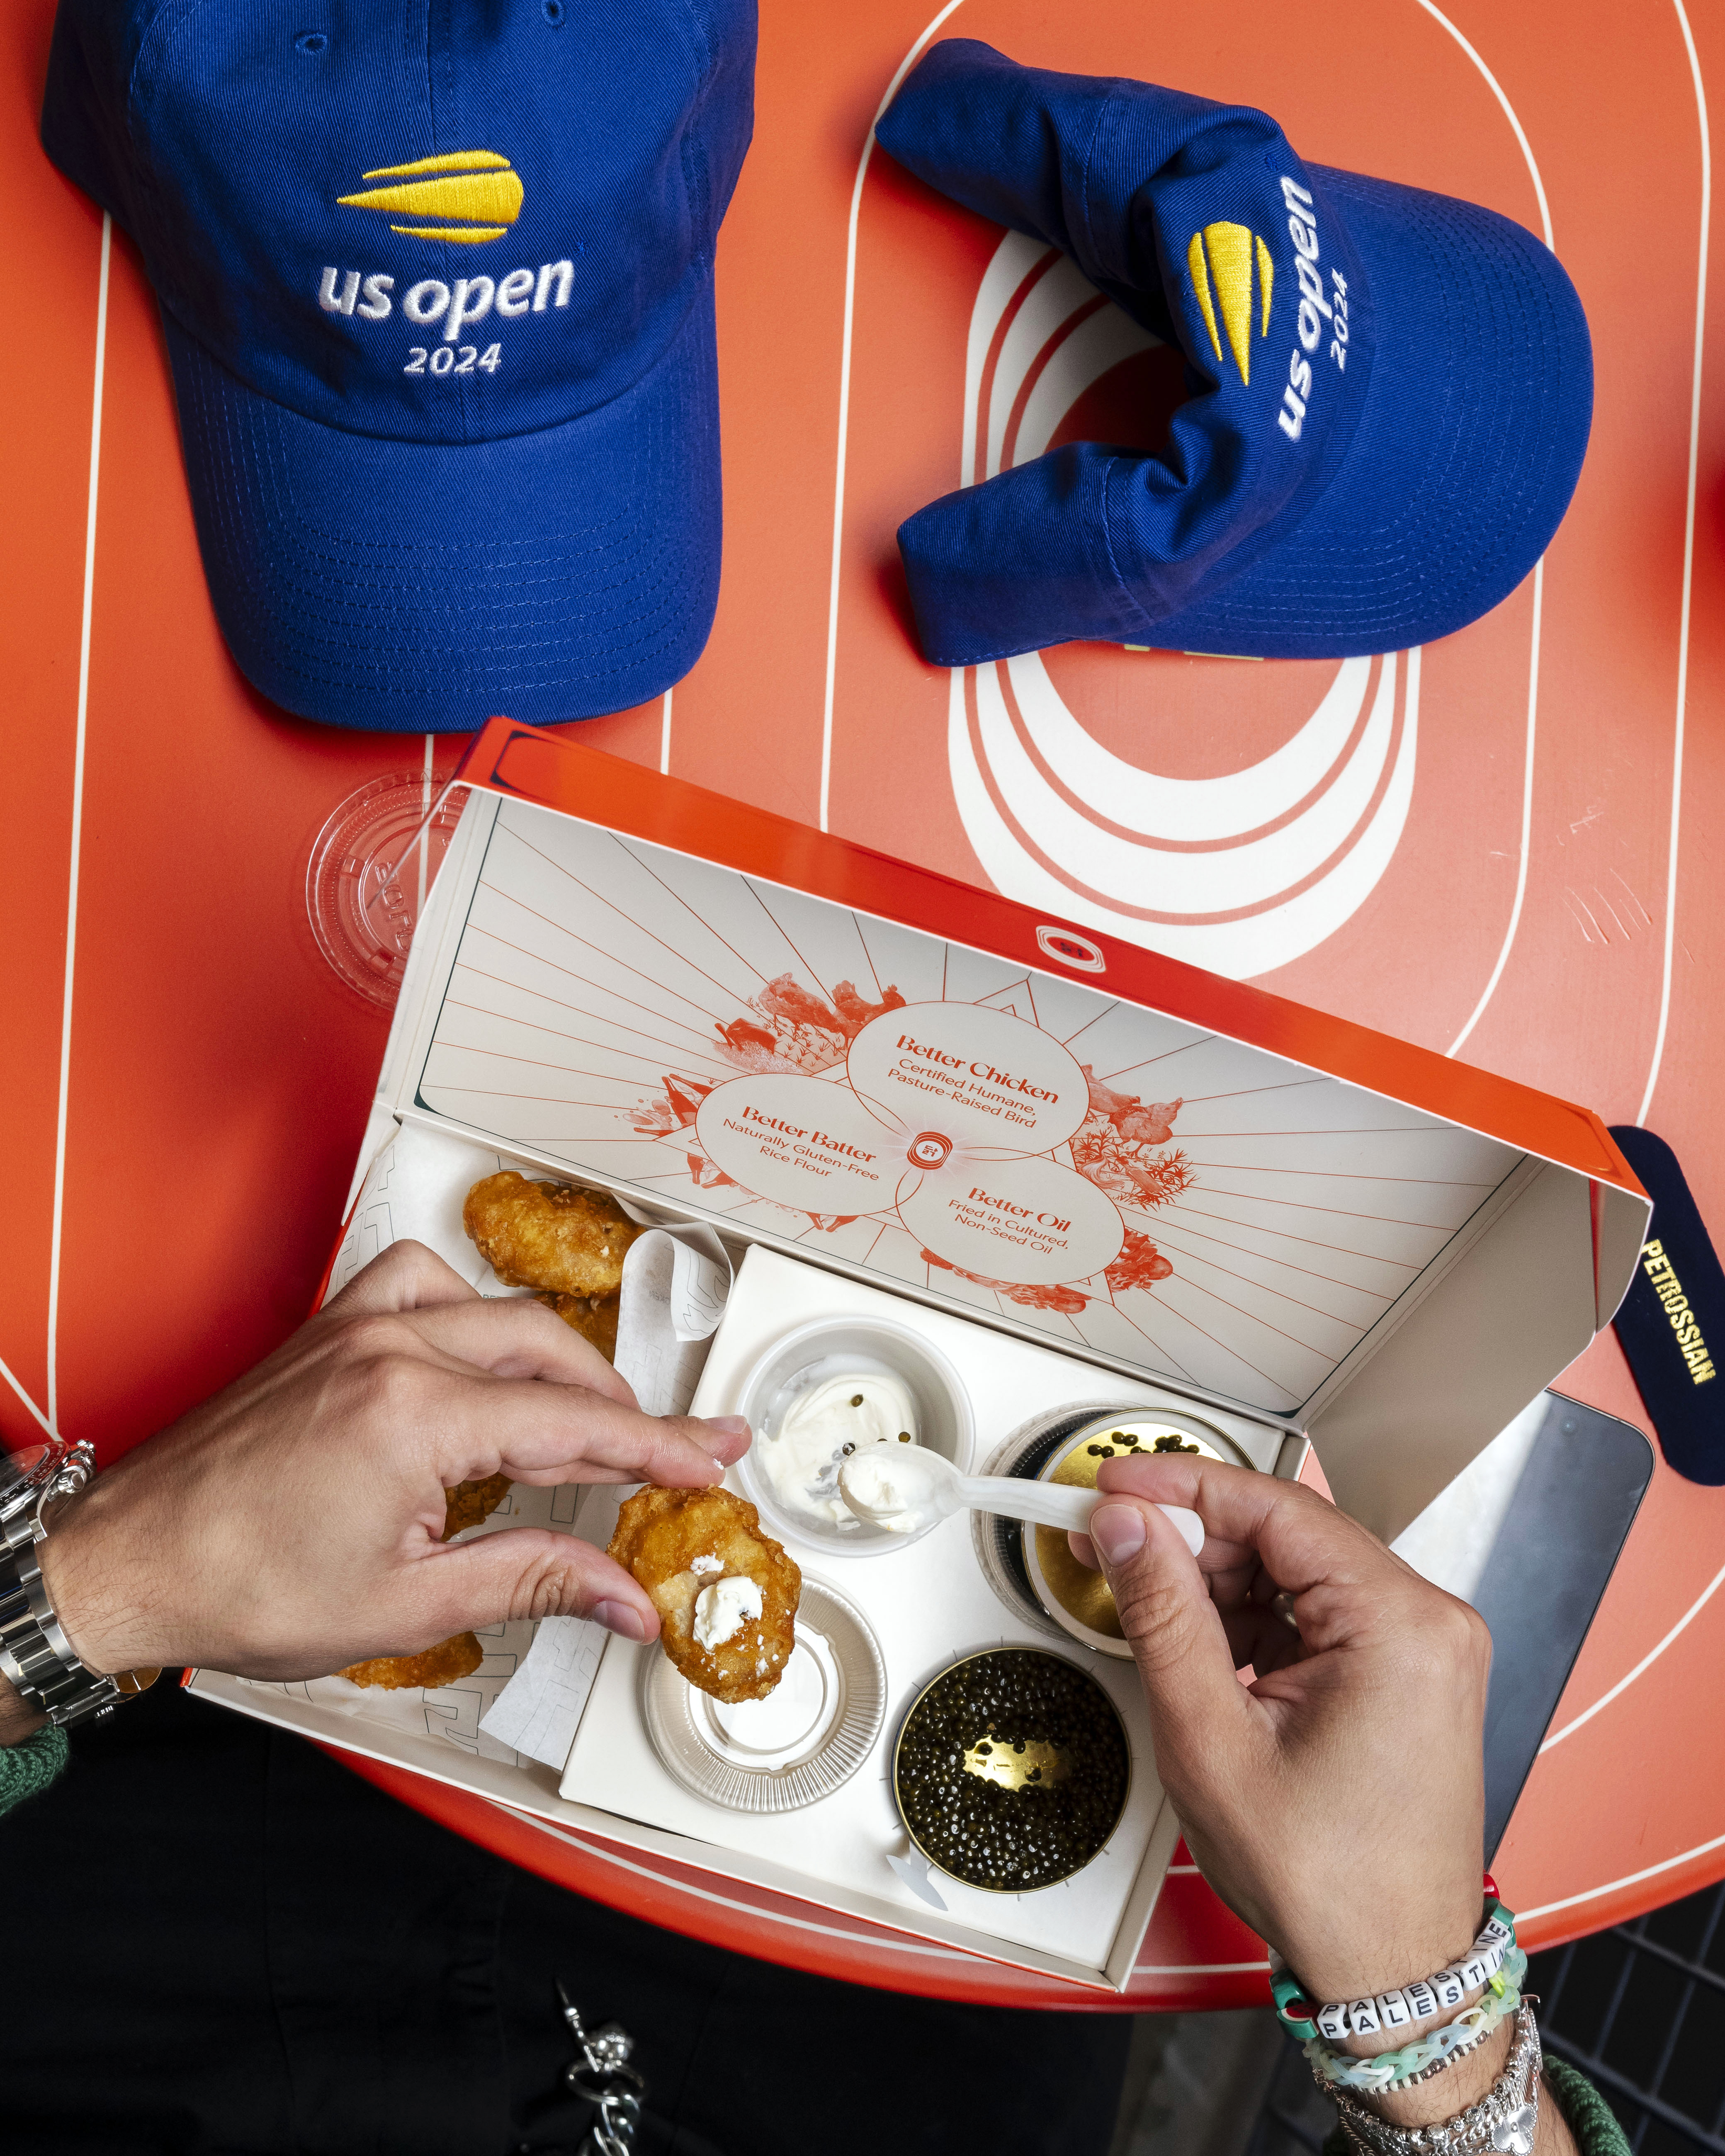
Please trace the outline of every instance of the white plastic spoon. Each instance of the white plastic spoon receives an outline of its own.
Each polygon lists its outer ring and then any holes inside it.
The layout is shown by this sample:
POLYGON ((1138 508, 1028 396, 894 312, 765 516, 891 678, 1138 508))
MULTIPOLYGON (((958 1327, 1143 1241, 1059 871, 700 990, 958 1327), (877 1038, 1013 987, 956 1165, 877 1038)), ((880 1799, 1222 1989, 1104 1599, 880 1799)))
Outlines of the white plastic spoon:
MULTIPOLYGON (((1087 1532, 1091 1512, 1107 1494, 1091 1489, 1006 1476, 965 1476, 942 1455, 924 1447, 904 1448, 881 1445, 864 1446, 845 1460, 839 1472, 839 1488, 852 1513, 869 1525, 905 1534, 917 1532, 952 1512, 970 1508, 1068 1531, 1087 1532)), ((1205 1532, 1199 1514, 1188 1507, 1159 1505, 1196 1556, 1203 1543, 1205 1532)))

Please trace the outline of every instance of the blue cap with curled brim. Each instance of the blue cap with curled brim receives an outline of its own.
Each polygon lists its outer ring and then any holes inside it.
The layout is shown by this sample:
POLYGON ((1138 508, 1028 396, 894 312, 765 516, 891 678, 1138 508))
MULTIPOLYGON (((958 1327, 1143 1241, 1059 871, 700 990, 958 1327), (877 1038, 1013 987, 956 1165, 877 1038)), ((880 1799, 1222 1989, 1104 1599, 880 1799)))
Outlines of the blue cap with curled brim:
POLYGON ((1568 508, 1586 449, 1593 403, 1590 342, 1579 299, 1552 251, 1517 223, 1468 203, 1303 162, 1266 114, 1127 80, 1076 76, 1022 67, 980 42, 937 44, 909 76, 875 130, 880 146, 926 182, 983 215, 1055 246, 1137 323, 1185 353, 1189 394, 1158 453, 1074 443, 930 504, 898 531, 921 643, 934 664, 969 665, 1079 639, 1264 657, 1328 658, 1408 649, 1455 630, 1499 603, 1534 566, 1568 508))

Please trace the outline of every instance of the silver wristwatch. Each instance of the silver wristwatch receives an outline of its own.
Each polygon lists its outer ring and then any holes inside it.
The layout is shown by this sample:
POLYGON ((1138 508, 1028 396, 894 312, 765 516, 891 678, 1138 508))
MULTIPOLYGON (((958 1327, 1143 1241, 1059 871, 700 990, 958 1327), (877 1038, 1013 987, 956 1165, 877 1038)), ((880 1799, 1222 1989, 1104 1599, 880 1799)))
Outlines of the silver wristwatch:
POLYGON ((51 1503, 83 1491, 95 1470, 93 1447, 52 1440, 28 1464, 0 1453, 0 1671, 25 1701, 64 1727, 110 1712, 120 1699, 145 1688, 158 1672, 143 1671, 105 1676, 87 1670, 77 1657, 52 1609, 41 1578, 38 1548, 47 1534, 46 1511, 51 1503))

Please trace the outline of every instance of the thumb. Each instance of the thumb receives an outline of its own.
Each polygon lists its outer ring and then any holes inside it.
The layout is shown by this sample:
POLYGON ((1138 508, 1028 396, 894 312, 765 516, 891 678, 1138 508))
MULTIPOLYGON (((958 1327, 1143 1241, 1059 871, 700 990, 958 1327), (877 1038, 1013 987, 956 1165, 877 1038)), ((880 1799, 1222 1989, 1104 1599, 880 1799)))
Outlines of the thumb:
POLYGON ((1111 1589, 1146 1693, 1159 1775, 1183 1812, 1214 1783, 1234 1780, 1237 1750, 1248 1741, 1249 1701, 1235 1673, 1233 1657, 1199 1566, 1178 1527, 1156 1505, 1126 1496, 1112 1496, 1092 1512, 1088 1532, 1111 1589))
POLYGON ((519 1528, 505 1530, 429 1550, 413 1568, 413 1614, 442 1637, 511 1619, 562 1614, 592 1618, 624 1637, 643 1642, 658 1635, 660 1620, 650 1600, 630 1574, 607 1553, 573 1536, 546 1529, 519 1528))

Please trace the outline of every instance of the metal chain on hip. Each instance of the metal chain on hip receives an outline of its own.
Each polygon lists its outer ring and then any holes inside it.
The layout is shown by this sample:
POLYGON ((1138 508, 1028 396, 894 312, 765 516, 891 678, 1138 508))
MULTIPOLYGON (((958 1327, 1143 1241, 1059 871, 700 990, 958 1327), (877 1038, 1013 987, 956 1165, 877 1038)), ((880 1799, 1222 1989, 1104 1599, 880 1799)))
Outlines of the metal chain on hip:
POLYGON ((578 2156, 634 2156, 634 2143, 648 2088, 647 2082, 629 2062, 634 2048, 634 2038, 615 2021, 590 2031, 558 1979, 556 1986, 564 2020, 571 2030, 579 2056, 563 2071, 567 2087, 597 2107, 598 2113, 578 2156))

